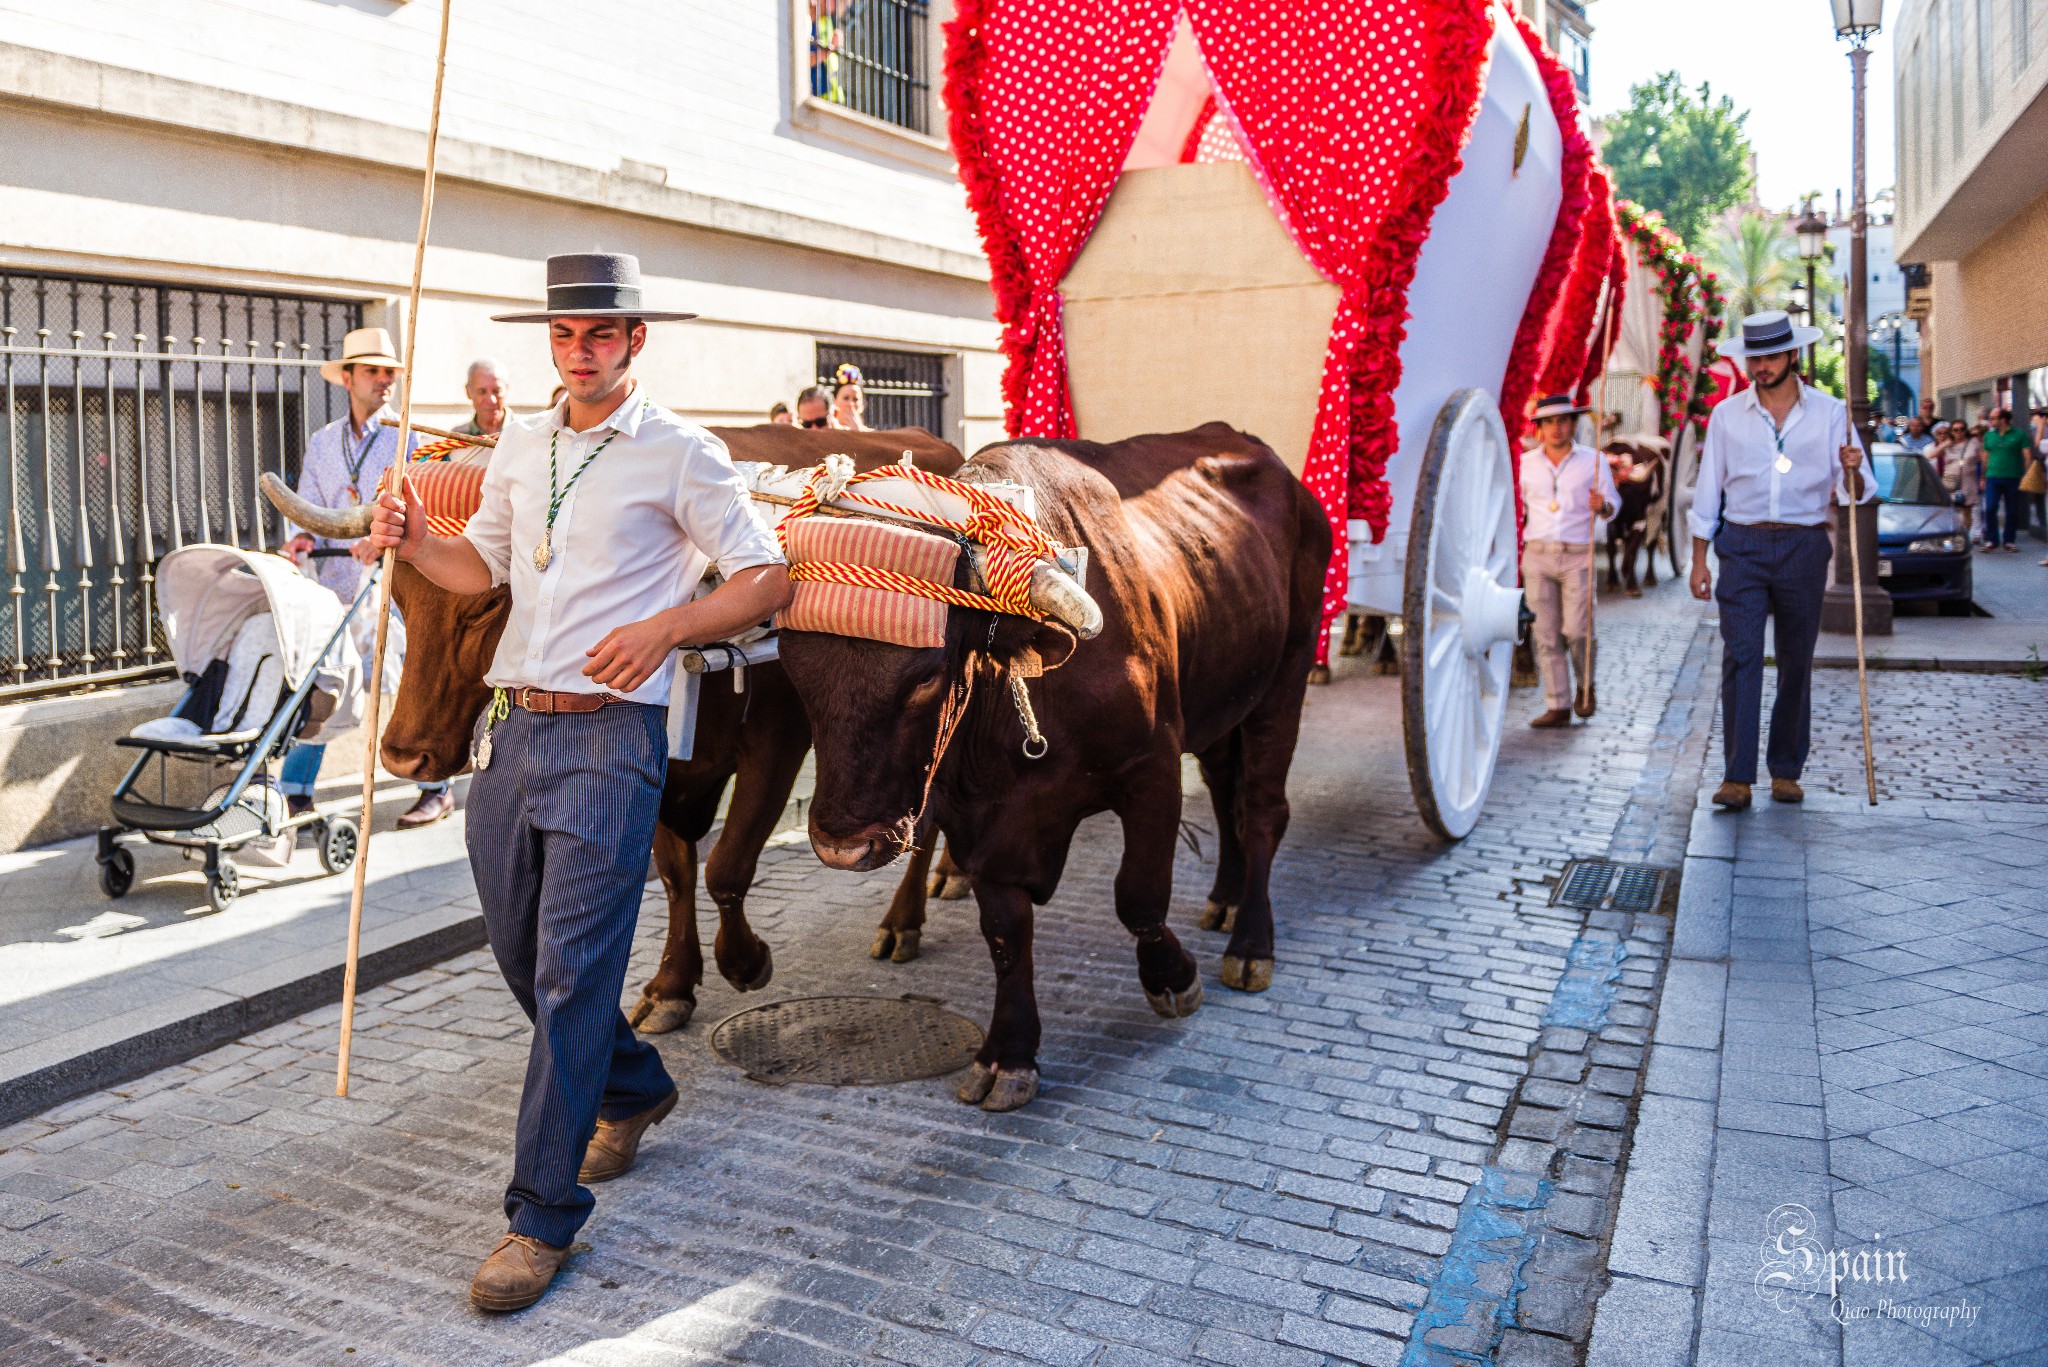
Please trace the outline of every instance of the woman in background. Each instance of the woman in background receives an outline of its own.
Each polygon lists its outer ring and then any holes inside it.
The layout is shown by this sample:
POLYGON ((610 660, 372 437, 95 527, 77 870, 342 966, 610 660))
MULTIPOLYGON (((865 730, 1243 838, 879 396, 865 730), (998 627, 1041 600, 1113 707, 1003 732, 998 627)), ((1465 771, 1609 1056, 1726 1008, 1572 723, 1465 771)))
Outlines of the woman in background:
POLYGON ((864 421, 863 375, 857 366, 847 363, 839 366, 834 374, 835 387, 833 397, 832 425, 840 430, 870 431, 864 421))

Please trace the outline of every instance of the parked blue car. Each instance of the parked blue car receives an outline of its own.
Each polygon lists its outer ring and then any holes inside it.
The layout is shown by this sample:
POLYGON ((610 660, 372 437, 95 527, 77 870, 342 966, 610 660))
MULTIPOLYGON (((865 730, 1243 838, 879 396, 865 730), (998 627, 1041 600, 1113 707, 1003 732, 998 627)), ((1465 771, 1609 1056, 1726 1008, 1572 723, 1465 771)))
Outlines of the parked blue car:
POLYGON ((1880 499, 1878 514, 1879 576, 1895 602, 1968 603, 1973 591, 1973 561, 1963 513, 1945 487, 1932 463, 1925 457, 1894 444, 1878 443, 1872 450, 1872 464, 1880 499))

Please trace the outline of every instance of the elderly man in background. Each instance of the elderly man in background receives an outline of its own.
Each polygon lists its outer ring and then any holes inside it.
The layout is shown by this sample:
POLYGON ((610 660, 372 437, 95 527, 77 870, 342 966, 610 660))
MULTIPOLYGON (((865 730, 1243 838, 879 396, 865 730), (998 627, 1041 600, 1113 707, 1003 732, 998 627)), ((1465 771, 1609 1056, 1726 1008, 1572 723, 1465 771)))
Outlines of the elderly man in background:
MULTIPOLYGON (((1820 328, 1793 325, 1786 313, 1774 310, 1745 318, 1739 335, 1717 344, 1723 355, 1743 361, 1753 385, 1712 409, 1689 519, 1693 537, 1691 587, 1694 597, 1718 601, 1723 641, 1724 779, 1710 800, 1728 812, 1749 808, 1756 777, 1767 618, 1771 623, 1778 683, 1770 721, 1767 761, 1773 801, 1795 803, 1804 800, 1799 778, 1809 749, 1811 671, 1832 549, 1828 526, 1835 500, 1847 505, 1865 453, 1842 401, 1804 384, 1799 377, 1798 352, 1822 338, 1820 328), (1718 585, 1707 561, 1710 543, 1720 559, 1718 585)), ((1861 479, 1860 502, 1874 498, 1874 482, 1861 479)))
POLYGON ((495 437, 502 431, 508 412, 506 388, 499 365, 491 359, 481 358, 470 362, 463 390, 473 409, 472 419, 451 430, 461 435, 485 435, 495 437))

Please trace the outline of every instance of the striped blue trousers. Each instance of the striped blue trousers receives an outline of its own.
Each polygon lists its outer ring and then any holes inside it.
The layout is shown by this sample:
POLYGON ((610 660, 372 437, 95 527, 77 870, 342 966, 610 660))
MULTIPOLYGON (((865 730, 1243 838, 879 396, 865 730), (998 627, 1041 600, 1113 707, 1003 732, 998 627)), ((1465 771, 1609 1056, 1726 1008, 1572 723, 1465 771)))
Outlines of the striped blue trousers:
POLYGON ((514 1173, 504 1201, 511 1231, 565 1247, 590 1214, 595 1199, 576 1177, 599 1116, 618 1118, 644 1111, 674 1090, 657 1052, 630 1028, 619 1007, 667 764, 664 710, 626 703, 581 715, 538 716, 516 708, 493 728, 491 763, 473 777, 467 804, 466 841, 491 947, 508 986, 535 1026, 518 1119, 514 1173))

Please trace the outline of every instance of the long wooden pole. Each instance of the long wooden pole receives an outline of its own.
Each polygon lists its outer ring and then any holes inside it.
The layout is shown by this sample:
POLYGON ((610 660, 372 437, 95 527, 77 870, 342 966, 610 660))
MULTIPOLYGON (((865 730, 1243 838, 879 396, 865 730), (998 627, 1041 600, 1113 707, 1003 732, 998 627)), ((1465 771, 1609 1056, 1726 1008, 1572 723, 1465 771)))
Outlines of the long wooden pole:
POLYGON ((1864 762, 1868 801, 1871 806, 1877 805, 1878 797, 1875 777, 1864 634, 1864 607, 1862 578, 1860 568, 1860 505, 1862 486, 1861 469, 1848 472, 1847 482, 1852 501, 1846 513, 1852 575, 1852 594, 1855 617, 1855 639, 1864 762))
MULTIPOLYGON (((1585 713, 1591 709, 1593 700, 1593 672, 1596 653, 1595 628, 1595 610, 1598 588, 1596 559, 1597 517, 1589 519, 1587 609, 1585 656, 1580 678, 1580 712, 1585 713)), ((1615 281, 1609 276, 1601 317, 1602 364, 1598 400, 1595 417, 1596 440, 1603 448, 1609 364, 1611 360, 1612 312, 1615 281)), ((1603 460, 1606 454, 1602 450, 1595 453, 1603 460)), ((1597 464, 1594 487, 1597 488, 1597 464)))
MULTIPOLYGON (((411 423, 409 431, 438 438, 457 441, 474 446, 490 448, 497 444, 497 437, 487 434, 465 434, 420 423, 411 423)), ((395 418, 381 418, 380 423, 385 426, 396 428, 400 426, 403 419, 395 418)))
MULTIPOLYGON (((379 727, 383 666, 387 645, 392 583, 396 549, 387 549, 381 559, 375 604, 376 622, 374 648, 369 672, 364 726, 365 750, 362 768, 362 839, 354 867, 348 925, 336 1086, 338 1096, 348 1096, 355 1002, 359 967, 361 924, 374 809, 375 776, 379 755, 379 727)), ((434 198, 437 153, 452 0, 443 0, 426 148, 424 176, 402 356, 405 366, 400 417, 399 455, 393 466, 402 479, 407 455, 405 432, 410 431, 423 270, 434 198)))

